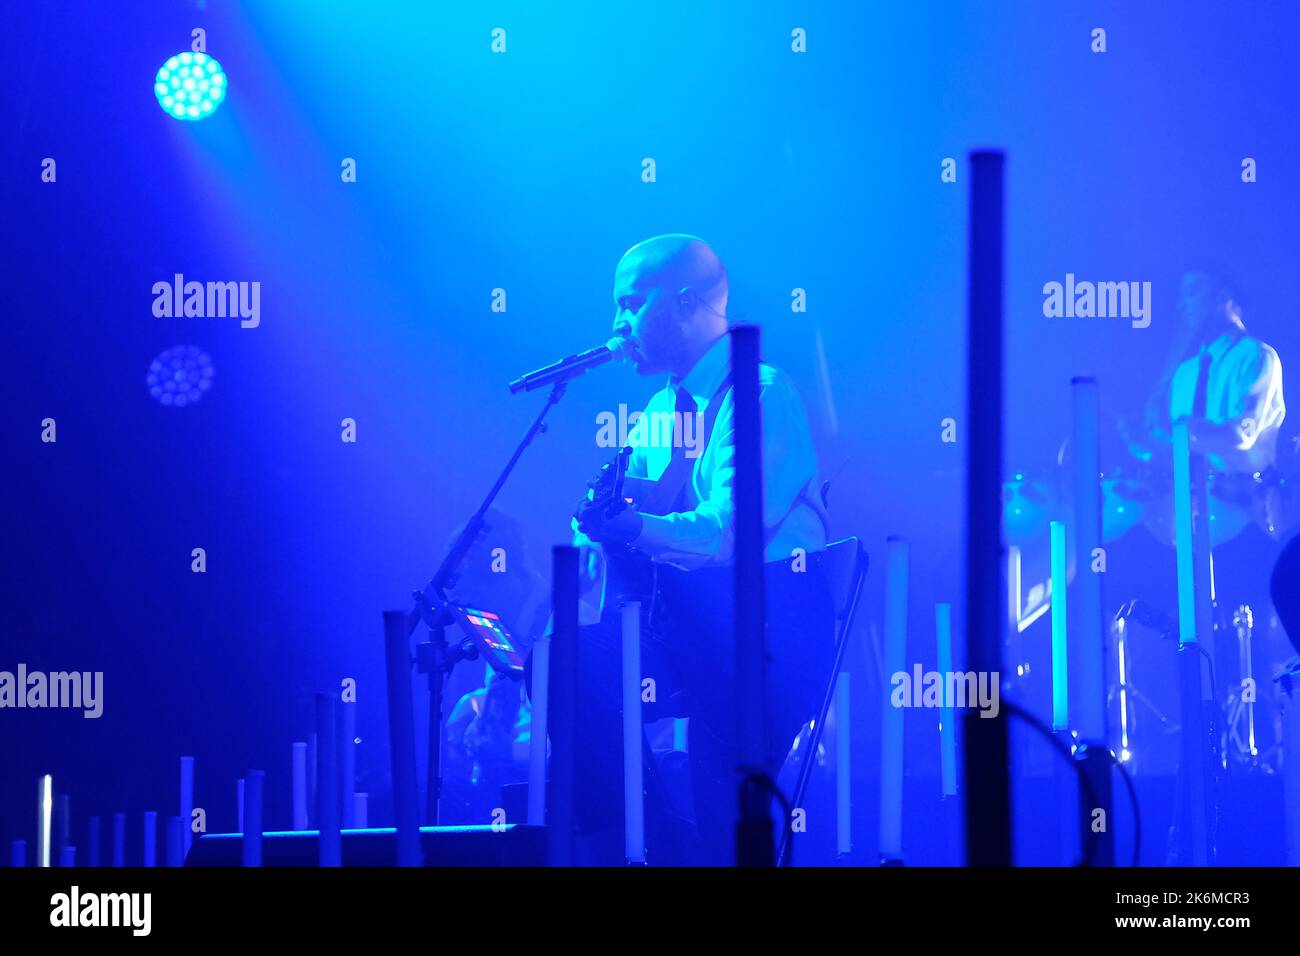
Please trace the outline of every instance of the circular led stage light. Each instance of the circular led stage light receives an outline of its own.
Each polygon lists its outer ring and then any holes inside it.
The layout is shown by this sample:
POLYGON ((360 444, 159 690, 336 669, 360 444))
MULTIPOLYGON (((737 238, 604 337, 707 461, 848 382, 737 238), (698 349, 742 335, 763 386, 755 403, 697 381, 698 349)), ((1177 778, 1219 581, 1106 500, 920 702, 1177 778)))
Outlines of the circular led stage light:
POLYGON ((226 96, 227 78, 220 64, 213 58, 202 52, 184 52, 169 58, 157 72, 154 89, 159 103, 165 112, 179 120, 197 121, 213 114, 226 96))
POLYGON ((163 405, 181 407, 197 402, 211 386, 214 372, 210 357, 196 346, 177 346, 161 353, 150 365, 146 380, 151 395, 163 405))

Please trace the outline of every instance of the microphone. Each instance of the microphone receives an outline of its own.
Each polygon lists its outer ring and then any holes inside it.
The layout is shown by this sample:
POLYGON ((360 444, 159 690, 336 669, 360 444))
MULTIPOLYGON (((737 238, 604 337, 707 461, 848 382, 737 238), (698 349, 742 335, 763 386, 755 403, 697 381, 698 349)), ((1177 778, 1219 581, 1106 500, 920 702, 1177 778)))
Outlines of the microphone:
POLYGON ((509 389, 512 394, 532 390, 559 382, 563 382, 583 374, 587 371, 623 355, 627 347, 627 339, 617 336, 608 340, 605 344, 568 357, 528 373, 509 383, 509 389))

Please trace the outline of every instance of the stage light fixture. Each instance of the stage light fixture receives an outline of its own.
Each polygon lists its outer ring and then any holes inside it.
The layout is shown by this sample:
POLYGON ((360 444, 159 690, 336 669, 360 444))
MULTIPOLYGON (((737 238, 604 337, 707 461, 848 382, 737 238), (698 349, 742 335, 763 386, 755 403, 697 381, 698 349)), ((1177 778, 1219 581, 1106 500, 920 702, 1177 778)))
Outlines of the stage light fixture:
POLYGON ((210 357, 196 346, 177 346, 163 352, 154 359, 145 378, 151 395, 163 405, 181 407, 197 402, 211 386, 214 372, 210 357))
POLYGON ((212 115, 226 96, 227 79, 220 63, 205 53, 187 51, 169 58, 159 69, 155 78, 154 90, 157 100, 164 111, 178 120, 197 121, 212 115))

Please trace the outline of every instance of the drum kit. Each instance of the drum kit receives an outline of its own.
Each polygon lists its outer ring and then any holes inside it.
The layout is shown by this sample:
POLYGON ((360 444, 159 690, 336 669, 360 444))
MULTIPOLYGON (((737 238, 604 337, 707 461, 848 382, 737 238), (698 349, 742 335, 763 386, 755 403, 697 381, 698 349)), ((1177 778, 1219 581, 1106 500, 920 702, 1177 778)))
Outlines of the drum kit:
MULTIPOLYGON (((1271 613, 1240 600, 1243 595, 1218 593, 1214 601, 1214 633, 1208 642, 1217 670, 1214 692, 1220 711, 1216 732, 1222 769, 1273 774, 1281 770, 1281 737, 1276 688, 1259 643, 1263 628, 1274 626, 1271 613)), ((1065 466, 1056 468, 1057 475, 1017 472, 1004 483, 1004 536, 1011 555, 1012 624, 1009 641, 1013 672, 1027 677, 1032 650, 1024 632, 1050 605, 1048 541, 1051 520, 1068 520, 1072 510, 1065 466)), ((1169 575, 1173 575, 1175 539, 1174 484, 1170 456, 1130 443, 1127 455, 1101 474, 1102 542, 1109 550, 1141 526, 1155 542, 1169 548, 1169 575)), ((1265 538, 1282 543, 1300 530, 1300 469, 1273 466, 1251 474, 1217 472, 1208 475, 1207 492, 1212 562, 1220 548, 1255 526, 1265 538)), ((1113 733, 1116 756, 1137 769, 1131 738, 1140 710, 1154 721, 1159 737, 1178 733, 1176 717, 1158 706, 1133 680, 1132 630, 1139 626, 1164 639, 1171 655, 1177 643, 1175 608, 1159 609, 1132 599, 1114 609, 1120 594, 1109 595, 1107 615, 1112 617, 1108 696, 1119 719, 1113 733)), ((1057 466, 1063 466, 1068 449, 1064 447, 1057 466)))

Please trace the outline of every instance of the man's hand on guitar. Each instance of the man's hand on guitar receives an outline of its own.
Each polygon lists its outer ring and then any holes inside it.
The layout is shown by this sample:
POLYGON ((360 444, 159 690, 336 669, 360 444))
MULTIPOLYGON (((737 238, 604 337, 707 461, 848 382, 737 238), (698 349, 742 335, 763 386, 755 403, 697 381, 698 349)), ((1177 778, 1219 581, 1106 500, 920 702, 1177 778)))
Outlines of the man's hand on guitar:
POLYGON ((617 509, 612 515, 608 500, 584 500, 580 501, 574 516, 581 531, 594 541, 612 544, 627 544, 633 542, 641 533, 643 522, 641 516, 634 508, 625 506, 617 509))

